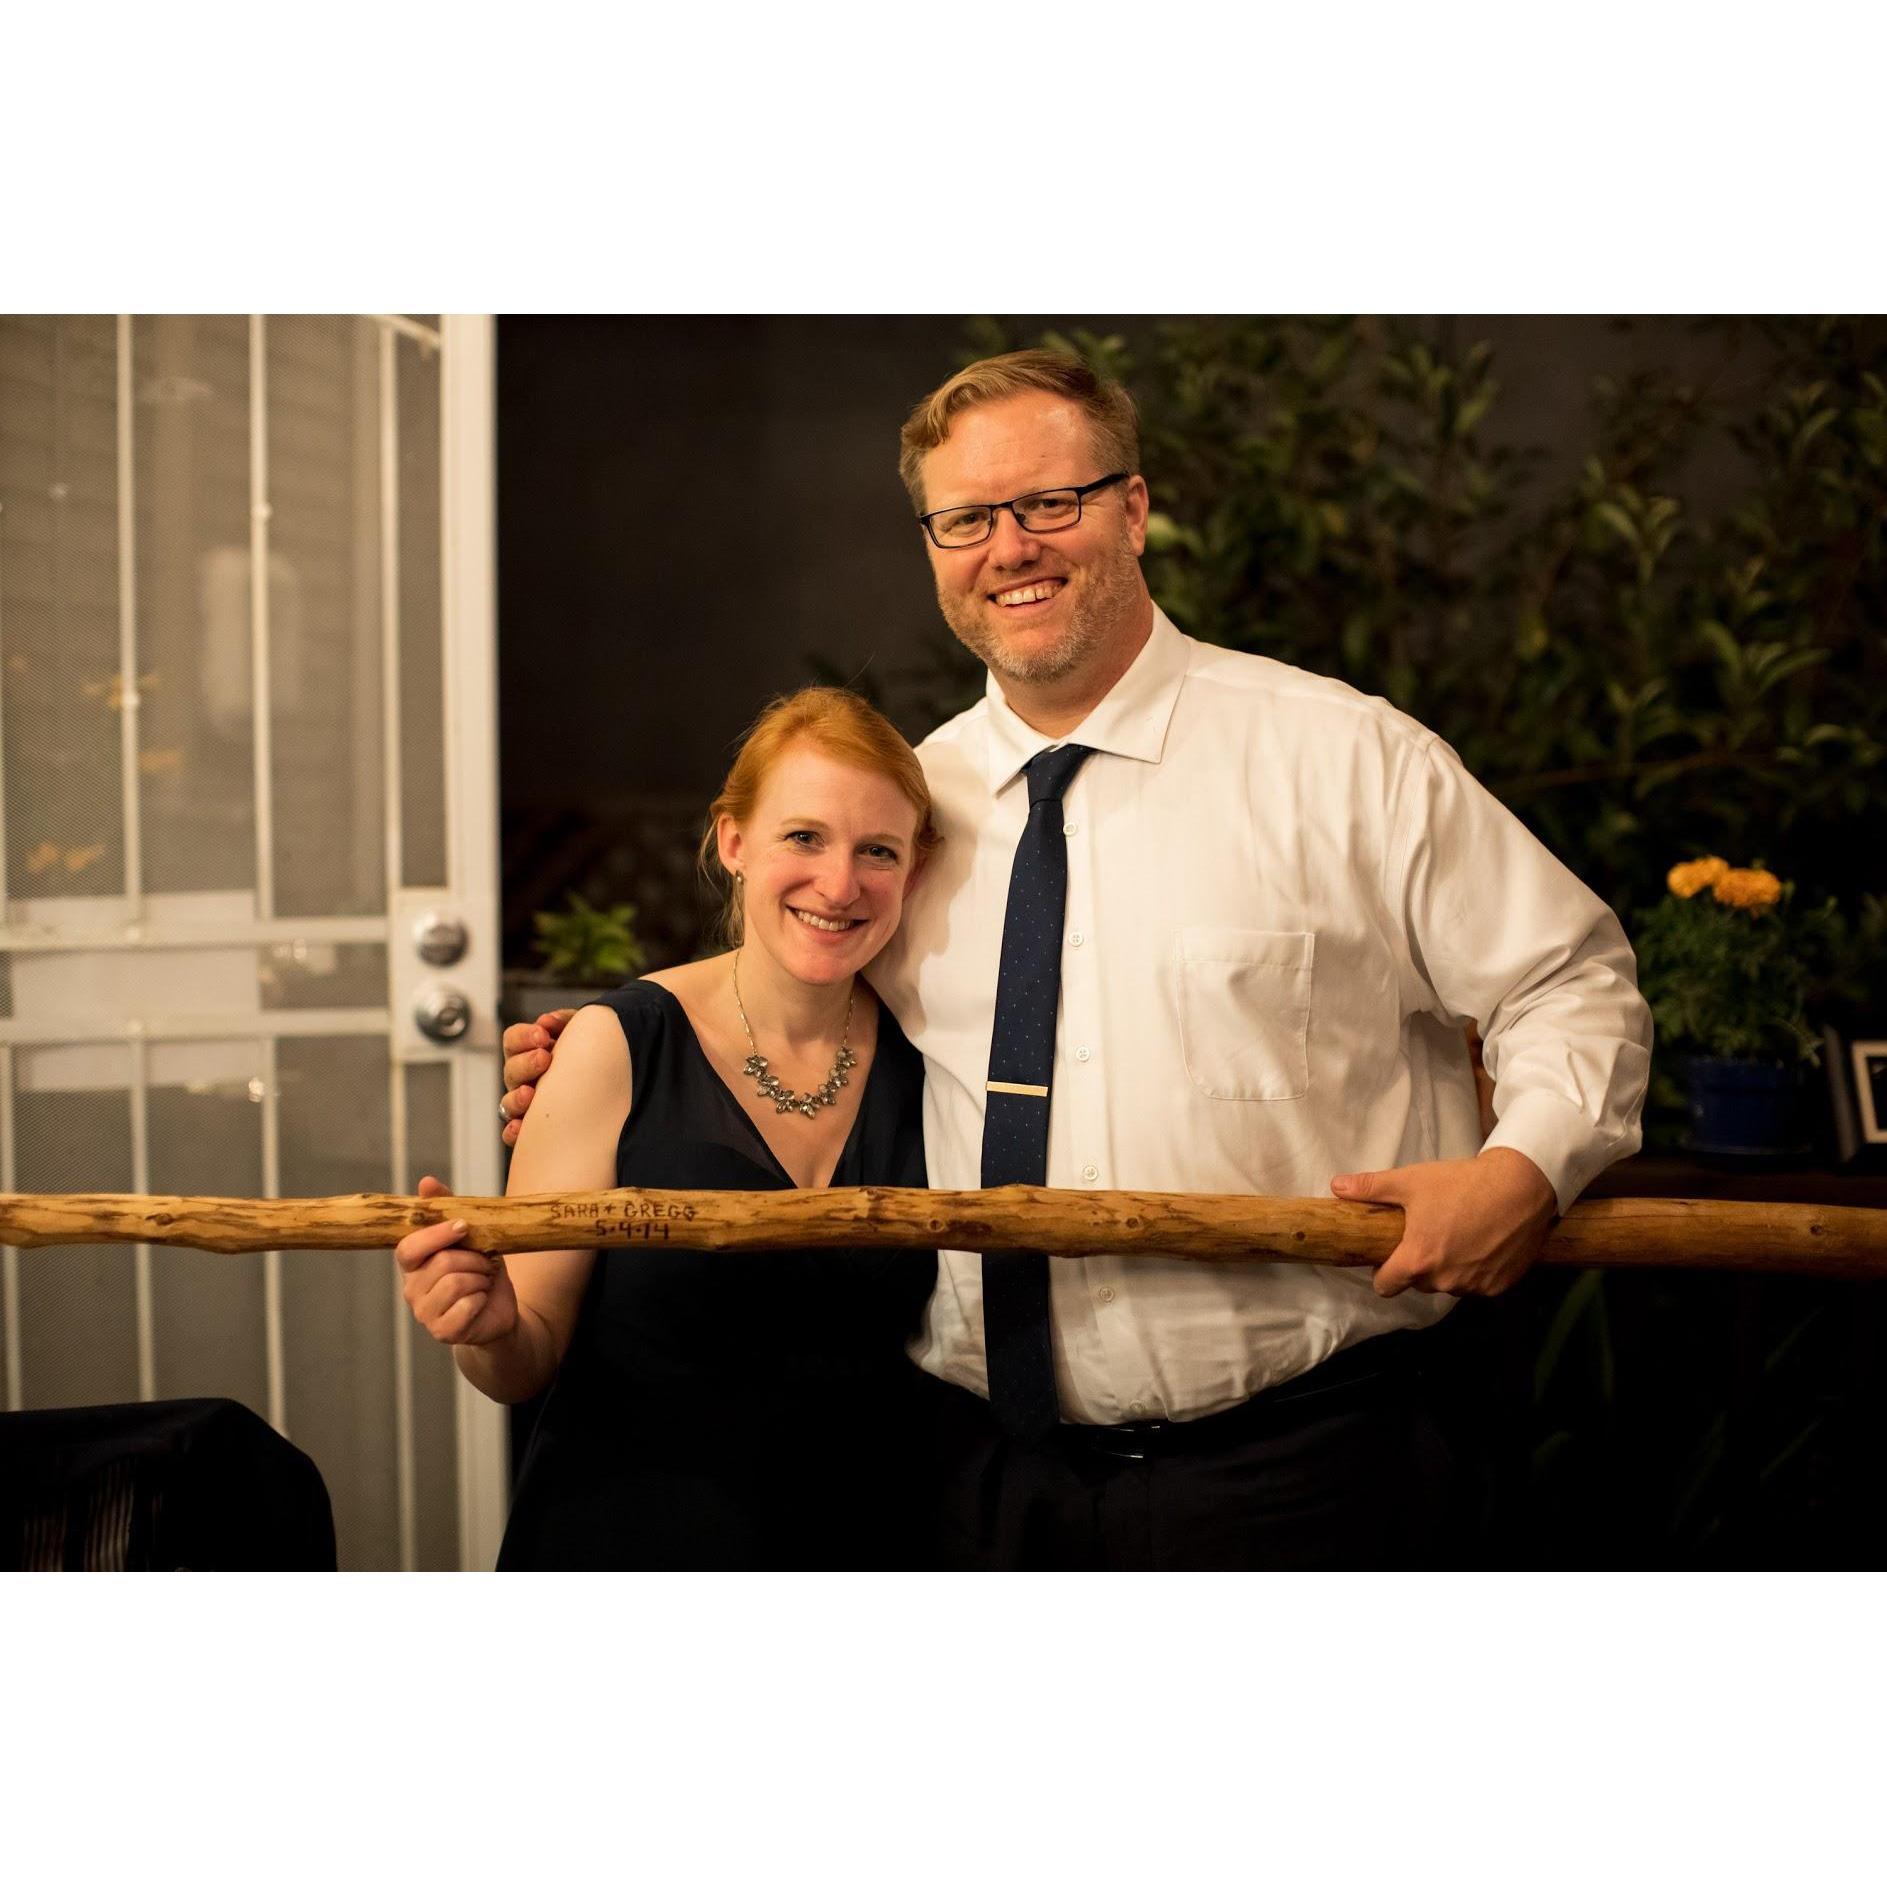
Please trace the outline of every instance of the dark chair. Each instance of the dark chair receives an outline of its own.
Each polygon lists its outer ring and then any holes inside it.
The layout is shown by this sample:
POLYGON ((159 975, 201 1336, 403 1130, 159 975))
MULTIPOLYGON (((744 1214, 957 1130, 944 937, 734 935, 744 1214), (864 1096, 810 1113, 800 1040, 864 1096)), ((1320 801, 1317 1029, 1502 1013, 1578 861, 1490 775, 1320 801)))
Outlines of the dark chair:
POLYGON ((0 1570, 333 1570, 338 1562, 329 1493, 315 1464, 242 1404, 224 1399, 198 1399, 0 1414, 0 1570))

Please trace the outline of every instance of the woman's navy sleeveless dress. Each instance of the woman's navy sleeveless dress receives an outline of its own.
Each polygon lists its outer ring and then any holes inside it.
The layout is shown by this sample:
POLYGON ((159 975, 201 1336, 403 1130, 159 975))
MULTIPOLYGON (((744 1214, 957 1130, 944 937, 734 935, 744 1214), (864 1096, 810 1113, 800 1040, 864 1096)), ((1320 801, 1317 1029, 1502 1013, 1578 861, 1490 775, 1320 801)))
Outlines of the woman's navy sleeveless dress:
MULTIPOLYGON (((650 1243, 599 1251, 572 1340, 527 1449, 499 1562, 499 1568, 883 1568, 935 1564, 928 1537, 934 1496, 929 1414, 937 1388, 904 1354, 935 1280, 936 1254, 835 1250, 758 1254, 687 1251, 650 1243)), ((662 986, 641 980, 602 999, 621 1021, 631 1057, 632 1105, 617 1146, 617 1182, 624 1187, 783 1190, 794 1184, 704 1054, 680 1003, 662 986)), ((888 1012, 881 1010, 876 1051, 832 1184, 924 1185, 921 1060, 888 1012)))

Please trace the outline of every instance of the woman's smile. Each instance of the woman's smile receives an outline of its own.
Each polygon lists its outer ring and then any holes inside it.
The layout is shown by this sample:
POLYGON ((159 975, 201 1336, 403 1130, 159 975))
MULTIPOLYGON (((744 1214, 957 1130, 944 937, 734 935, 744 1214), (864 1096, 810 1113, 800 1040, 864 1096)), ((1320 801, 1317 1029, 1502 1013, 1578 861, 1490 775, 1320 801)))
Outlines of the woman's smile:
POLYGON ((831 918, 822 916, 799 906, 789 905, 788 910, 806 926, 822 932, 843 934, 856 928, 866 920, 861 917, 831 918))

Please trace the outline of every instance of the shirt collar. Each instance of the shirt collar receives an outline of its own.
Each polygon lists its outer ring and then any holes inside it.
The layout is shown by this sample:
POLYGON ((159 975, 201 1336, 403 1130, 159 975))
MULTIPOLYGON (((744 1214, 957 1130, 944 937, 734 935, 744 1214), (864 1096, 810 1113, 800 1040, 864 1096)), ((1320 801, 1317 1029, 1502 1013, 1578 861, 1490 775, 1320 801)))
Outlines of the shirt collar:
POLYGON ((989 738, 985 755, 985 782, 992 795, 1001 791, 1037 753, 1070 742, 1125 758, 1151 763, 1160 761, 1167 731, 1188 666, 1190 643, 1155 604, 1151 633, 1129 668, 1088 716, 1068 734, 1050 738, 1026 723, 1009 706, 993 671, 986 679, 989 738))

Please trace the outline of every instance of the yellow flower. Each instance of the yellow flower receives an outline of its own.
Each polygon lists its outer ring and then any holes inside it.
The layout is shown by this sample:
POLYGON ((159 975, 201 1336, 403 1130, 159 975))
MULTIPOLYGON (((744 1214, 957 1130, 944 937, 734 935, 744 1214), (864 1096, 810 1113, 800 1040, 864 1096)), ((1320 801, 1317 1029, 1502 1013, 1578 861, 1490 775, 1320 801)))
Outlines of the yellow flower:
POLYGON ((1671 892, 1680 897, 1688 899, 1703 889, 1716 885, 1730 870, 1725 860, 1714 855, 1675 865, 1667 875, 1667 885, 1671 892))
POLYGON ((1759 869, 1737 869, 1724 872, 1713 884, 1713 895, 1719 903, 1754 910, 1771 908, 1780 900, 1782 889, 1780 881, 1768 871, 1759 869))

